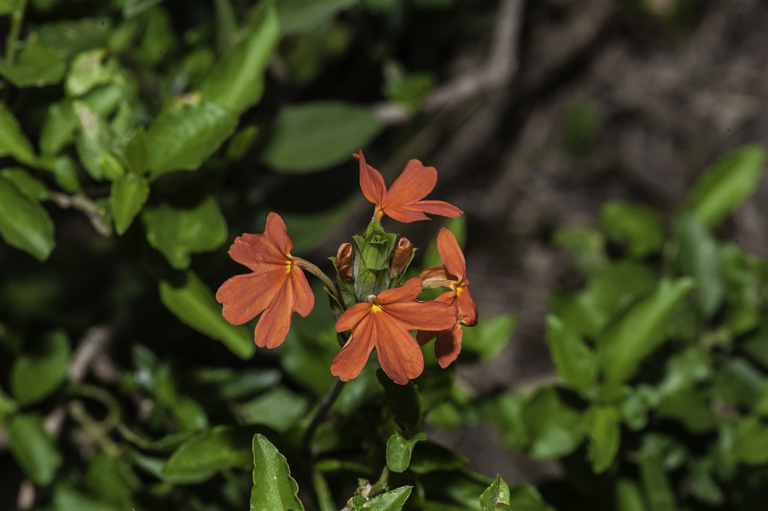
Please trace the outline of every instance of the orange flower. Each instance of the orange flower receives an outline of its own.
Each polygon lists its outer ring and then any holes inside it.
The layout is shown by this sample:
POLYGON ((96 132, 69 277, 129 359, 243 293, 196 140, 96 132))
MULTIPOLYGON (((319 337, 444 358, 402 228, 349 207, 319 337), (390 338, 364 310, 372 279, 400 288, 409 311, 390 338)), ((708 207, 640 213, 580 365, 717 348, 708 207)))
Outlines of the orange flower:
POLYGON ((463 254, 454 235, 447 228, 442 228, 438 234, 437 245, 438 251, 444 264, 425 269, 419 276, 423 280, 425 288, 432 287, 446 287, 450 289, 438 297, 435 301, 452 305, 456 308, 457 320, 449 329, 437 331, 433 330, 425 330, 417 332, 417 340, 422 346, 436 336, 435 351, 439 364, 444 368, 454 361, 460 352, 463 332, 460 325, 473 326, 477 323, 478 311, 469 289, 470 283, 466 276, 466 262, 463 254))
POLYGON ((223 317, 234 325, 242 324, 262 313, 254 331, 254 339, 257 346, 271 348, 279 346, 285 339, 290 327, 292 313, 297 312, 304 318, 313 310, 315 299, 306 277, 298 264, 301 260, 290 255, 290 251, 293 247, 282 218, 277 213, 269 213, 264 234, 245 234, 235 239, 229 251, 230 258, 251 269, 252 273, 234 276, 223 283, 216 294, 217 301, 223 304, 223 317))
POLYGON ((345 382, 357 376, 365 365, 371 352, 375 346, 382 370, 396 383, 403 385, 421 374, 424 366, 423 357, 418 344, 408 331, 413 329, 442 330, 450 327, 456 323, 455 309, 449 304, 434 301, 421 303, 415 299, 422 289, 422 281, 418 278, 412 278, 399 288, 382 291, 378 296, 372 297, 366 302, 353 305, 340 316, 336 324, 336 332, 351 330, 351 336, 332 362, 331 372, 345 382))
POLYGON ((408 162, 400 176, 396 179, 388 191, 379 171, 367 164, 361 150, 355 156, 359 161, 361 190, 368 200, 376 205, 374 219, 378 222, 384 214, 400 222, 407 223, 422 220, 429 220, 425 213, 439 215, 454 218, 461 216, 463 212, 458 208, 443 201, 429 200, 421 200, 433 190, 437 180, 437 170, 433 167, 424 167, 419 160, 413 159, 408 162))

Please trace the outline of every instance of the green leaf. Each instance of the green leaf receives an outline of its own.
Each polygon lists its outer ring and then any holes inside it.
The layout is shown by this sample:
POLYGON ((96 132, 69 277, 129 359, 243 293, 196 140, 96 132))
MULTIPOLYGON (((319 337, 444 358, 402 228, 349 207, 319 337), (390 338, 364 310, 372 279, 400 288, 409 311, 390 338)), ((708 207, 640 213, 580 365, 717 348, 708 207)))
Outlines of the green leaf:
POLYGON ((78 118, 75 114, 73 109, 71 100, 66 100, 55 103, 51 103, 41 130, 39 143, 41 152, 46 155, 53 155, 58 153, 69 143, 73 140, 74 134, 79 125, 78 118))
POLYGON ((412 486, 405 486, 392 490, 377 496, 369 500, 356 508, 361 511, 400 511, 409 497, 412 490, 412 486))
POLYGON ((199 278, 194 272, 187 272, 183 283, 177 287, 167 281, 161 281, 158 287, 162 303, 183 322, 204 334, 223 343, 237 356, 244 359, 250 358, 256 350, 250 335, 243 327, 230 324, 221 316, 221 307, 216 301, 212 292, 199 278))
POLYGON ((71 510, 86 511, 121 511, 122 507, 111 505, 101 500, 97 500, 81 493, 71 487, 68 482, 57 486, 54 492, 53 501, 55 511, 71 510))
POLYGON ((664 341, 664 326, 674 308, 694 287, 694 281, 688 277, 675 280, 664 279, 657 286, 653 293, 636 304, 600 336, 597 343, 598 357, 606 382, 612 384, 618 384, 631 377, 642 360, 664 341))
POLYGON ((594 472, 599 475, 610 467, 618 451, 620 443, 620 426, 621 418, 618 409, 612 406, 594 406, 587 412, 586 419, 589 442, 588 450, 594 472))
POLYGON ((530 439, 527 454, 534 459, 544 459, 560 457, 569 454, 579 446, 584 436, 584 427, 581 413, 571 408, 561 401, 557 389, 553 387, 544 387, 531 397, 525 404, 522 410, 522 419, 530 439))
POLYGON ((11 390, 20 404, 25 405, 40 401, 54 391, 66 379, 69 366, 70 350, 67 335, 62 331, 55 331, 43 337, 33 351, 23 354, 16 359, 11 371, 11 390))
POLYGON ((417 431, 421 418, 421 410, 420 399, 415 386, 411 381, 404 385, 395 384, 380 368, 376 373, 380 383, 384 389, 388 407, 393 415, 397 425, 408 438, 417 431))
POLYGON ((717 311, 723 300, 725 292, 725 286, 722 274, 722 264, 718 244, 705 224, 696 216, 688 214, 682 216, 675 222, 674 231, 678 246, 677 262, 684 274, 694 277, 697 284, 696 291, 699 307, 706 317, 710 317, 717 311))
POLYGON ((735 150, 719 159, 704 171, 694 186, 689 196, 688 207, 710 227, 716 227, 754 193, 758 186, 763 173, 766 156, 765 148, 760 145, 748 145, 735 150))
POLYGON ((6 425, 6 419, 8 419, 12 413, 14 413, 18 407, 16 403, 6 394, 3 391, 0 387, 0 429, 6 425))
POLYGON ((615 492, 615 507, 617 511, 646 511, 646 507, 639 486, 633 480, 627 479, 621 479, 616 483, 615 492))
POLYGON ((36 414, 21 414, 13 417, 8 428, 8 444, 14 457, 25 473, 36 485, 47 486, 52 482, 62 462, 61 456, 55 445, 54 438, 45 430, 43 418, 36 414))
POLYGON ((33 165, 36 161, 36 157, 32 145, 28 139, 23 133, 17 120, 14 116, 6 107, 4 103, 0 102, 0 157, 5 156, 10 156, 22 163, 33 165))
POLYGON ((280 29, 276 12, 272 0, 260 3, 254 10, 250 21, 246 28, 247 35, 234 46, 228 49, 223 58, 216 63, 200 87, 203 99, 240 114, 250 107, 258 103, 263 95, 264 83, 264 73, 280 36, 280 29))
POLYGON ((8 168, 0 171, 0 179, 5 179, 13 183, 17 190, 30 199, 37 201, 42 201, 47 199, 49 194, 47 187, 43 182, 34 177, 26 170, 22 168, 8 168))
POLYGON ((81 53, 104 45, 113 28, 111 18, 106 17, 91 18, 65 19, 40 26, 37 30, 37 35, 42 42, 58 51, 62 59, 69 61, 77 55, 81 53))
POLYGON ((354 269, 354 292, 359 301, 366 301, 370 295, 376 295, 390 287, 391 275, 389 267, 391 257, 396 241, 396 234, 387 232, 373 219, 368 226, 363 236, 354 236, 355 246, 354 269))
POLYGON ((561 227, 555 232, 553 241, 555 245, 564 247, 570 253, 575 265, 580 271, 586 275, 590 275, 605 264, 606 260, 604 236, 600 232, 590 229, 571 227, 561 227))
POLYGON ((236 413, 246 424, 259 424, 267 426, 281 433, 287 431, 303 417, 308 407, 307 399, 288 390, 284 387, 279 386, 254 399, 237 406, 236 413))
POLYGON ((427 436, 423 433, 418 433, 411 438, 407 438, 396 432, 390 436, 387 442, 386 449, 386 455, 387 465, 392 472, 400 473, 405 471, 409 466, 414 448, 417 442, 426 440, 427 436))
POLYGON ((99 451, 90 461, 85 480, 87 487, 92 494, 107 502, 118 505, 126 505, 131 503, 133 494, 140 486, 140 482, 133 473, 130 467, 121 457, 112 456, 99 451))
POLYGON ((469 354, 474 354, 472 362, 483 362, 494 359, 507 344, 512 337, 518 322, 514 316, 507 314, 502 314, 489 319, 482 319, 474 328, 463 328, 462 353, 466 359, 469 354))
POLYGON ((290 476, 290 469, 285 458, 265 436, 256 433, 253 438, 253 481, 254 485, 251 493, 250 506, 251 511, 304 511, 304 507, 297 496, 298 486, 295 480, 290 476))
POLYGON ((281 28, 285 34, 290 34, 302 31, 315 26, 334 16, 338 12, 357 4, 359 0, 277 0, 276 4, 277 8, 277 15, 279 19, 281 28))
POLYGON ((54 226, 47 212, 39 202, 31 200, 23 195, 11 182, 6 179, 0 178, 0 236, 10 245, 27 252, 39 260, 44 261, 48 258, 55 245, 54 234, 54 226))
POLYGON ((248 470, 251 466, 251 456, 250 443, 253 436, 260 428, 256 426, 238 426, 222 425, 197 435, 182 444, 170 457, 163 469, 163 474, 171 476, 187 475, 216 472, 231 469, 239 469, 248 470))
POLYGON ((597 373, 597 362, 595 354, 578 334, 569 328, 557 317, 551 314, 546 319, 547 339, 549 343, 551 355, 559 376, 568 384, 577 390, 586 391, 595 384, 597 373))
POLYGON ((147 230, 147 239, 150 245, 160 251, 174 268, 182 270, 189 267, 192 253, 208 252, 216 250, 226 241, 228 233, 226 221, 214 196, 208 196, 192 208, 186 209, 178 209, 166 203, 151 207, 146 207, 142 212, 142 217, 147 230))
POLYGON ((641 258, 660 251, 664 242, 664 233, 662 225, 656 213, 648 208, 622 201, 614 201, 606 204, 601 211, 600 223, 601 229, 609 239, 625 246, 630 256, 641 258))
POLYGON ((61 59, 57 50, 38 40, 28 40, 18 57, 16 62, 12 64, 5 60, 0 60, 0 75, 16 86, 21 88, 34 86, 39 87, 46 85, 58 83, 63 77, 66 70, 66 65, 61 59))
POLYGON ((517 484, 510 490, 509 507, 501 506, 496 508, 507 509, 517 511, 555 511, 545 503, 541 496, 535 488, 528 484, 517 484))
POLYGON ((134 218, 141 210, 149 195, 150 189, 146 179, 135 174, 128 174, 112 182, 110 198, 110 205, 115 224, 115 229, 118 235, 124 234, 132 222, 134 218))
POLYGON ((110 151, 117 151, 120 147, 121 143, 117 136, 107 122, 103 119, 84 102, 80 101, 74 101, 73 106, 76 115, 79 120, 80 128, 76 136, 76 148, 81 161, 88 173, 96 180, 107 178, 102 169, 102 153, 110 151))
POLYGON ((743 463, 750 465, 760 466, 768 462, 768 425, 762 423, 759 417, 749 417, 740 420, 734 434, 734 440, 733 451, 736 458, 743 463))
MULTIPOLYGON (((423 441, 414 447, 414 451, 409 464, 410 471, 416 474, 424 474, 436 471, 441 471, 460 470, 466 468, 469 462, 468 459, 448 448, 430 441, 423 441)), ((414 437, 415 439, 423 434, 419 434, 414 437)), ((423 438, 427 438, 425 434, 423 438)))
POLYGON ((505 481, 498 474, 494 482, 480 495, 480 503, 482 511, 496 511, 498 504, 510 504, 510 492, 509 487, 505 481))
POLYGON ((648 507, 650 511, 676 511, 674 495, 666 475, 667 473, 660 461, 653 454, 644 454, 640 460, 640 468, 644 492, 648 503, 648 507))
POLYGON ((84 95, 96 86, 108 83, 114 80, 118 72, 118 65, 116 60, 110 59, 104 62, 107 55, 106 50, 102 49, 97 49, 79 54, 73 61, 68 75, 66 80, 65 87, 67 94, 72 97, 78 97, 84 95))
POLYGON ((381 131, 381 125, 370 108, 338 102, 326 101, 290 106, 279 112, 262 157, 264 161, 276 170, 286 173, 307 173, 322 170, 341 163, 349 159, 351 154, 369 143, 381 131))
POLYGON ((153 179, 174 170, 196 170, 208 159, 235 130, 237 123, 237 116, 232 112, 212 103, 200 103, 179 105, 158 116, 146 132, 146 140, 153 142, 147 145, 148 168, 153 179))

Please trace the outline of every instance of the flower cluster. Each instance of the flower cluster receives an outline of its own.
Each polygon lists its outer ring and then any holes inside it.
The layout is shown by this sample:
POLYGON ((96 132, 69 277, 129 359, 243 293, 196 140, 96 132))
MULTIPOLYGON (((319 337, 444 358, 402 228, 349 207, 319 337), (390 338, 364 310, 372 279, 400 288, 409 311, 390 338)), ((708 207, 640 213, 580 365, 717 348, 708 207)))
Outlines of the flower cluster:
POLYGON ((381 174, 366 161, 361 150, 355 157, 359 163, 361 188, 365 197, 375 205, 373 217, 363 236, 354 236, 354 243, 343 243, 333 259, 337 277, 336 285, 314 264, 290 254, 293 246, 281 217, 275 213, 269 213, 264 234, 244 234, 236 239, 228 252, 233 260, 249 268, 251 273, 235 276, 223 283, 215 297, 223 306, 223 316, 232 324, 242 324, 260 315, 254 333, 255 343, 261 347, 273 348, 280 345, 286 338, 294 311, 306 318, 314 306, 314 297, 304 272, 308 271, 322 279, 328 287, 332 306, 337 318, 335 328, 341 339, 350 334, 331 364, 331 373, 344 381, 355 378, 362 370, 375 347, 383 371, 396 383, 404 384, 422 374, 424 363, 420 347, 435 338, 435 353, 443 369, 457 358, 461 348, 463 326, 474 326, 477 321, 477 307, 470 293, 464 256, 454 235, 444 227, 438 234, 437 248, 443 264, 425 269, 419 276, 404 280, 415 250, 410 241, 385 231, 380 225, 383 215, 404 223, 428 219, 426 213, 455 218, 462 214, 461 210, 443 201, 424 200, 437 183, 437 171, 432 167, 426 167, 418 160, 410 160, 401 174, 388 190, 381 174), (447 288, 436 300, 422 301, 416 298, 426 288, 447 288))

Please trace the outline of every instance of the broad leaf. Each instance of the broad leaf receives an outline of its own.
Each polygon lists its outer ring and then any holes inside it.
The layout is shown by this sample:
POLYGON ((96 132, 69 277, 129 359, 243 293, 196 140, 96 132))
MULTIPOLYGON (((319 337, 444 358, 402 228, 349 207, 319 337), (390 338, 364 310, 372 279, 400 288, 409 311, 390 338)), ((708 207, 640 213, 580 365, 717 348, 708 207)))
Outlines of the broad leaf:
POLYGON ((423 433, 419 433, 410 438, 406 438, 399 433, 393 433, 387 441, 386 450, 386 455, 387 465, 392 472, 400 473, 408 469, 411 459, 413 450, 417 442, 426 440, 427 436, 423 433))
POLYGON ((0 102, 0 157, 5 156, 10 156, 23 163, 34 165, 36 158, 32 145, 26 136, 21 130, 19 123, 12 113, 7 109, 4 103, 0 102))
POLYGON ((605 205, 601 212, 600 224, 601 228, 608 238, 625 246, 629 255, 636 257, 643 257, 660 251, 664 241, 664 232, 658 216, 650 209, 622 201, 613 201, 605 205))
POLYGON ((0 177, 0 236, 10 245, 25 251, 41 261, 45 261, 49 256, 55 245, 54 234, 54 226, 47 212, 39 202, 30 199, 23 194, 8 180, 0 177))
POLYGON ((250 502, 250 511, 304 511, 304 507, 297 496, 298 486, 295 480, 290 476, 290 469, 285 458, 266 437, 257 433, 253 438, 252 448, 253 452, 253 487, 250 502))
POLYGON ((0 171, 0 178, 5 179, 13 183, 17 190, 30 199, 34 201, 42 201, 47 199, 49 195, 48 189, 44 183, 33 176, 26 170, 22 168, 8 168, 0 171))
POLYGON ((360 0, 277 0, 276 4, 277 8, 277 15, 280 21, 281 28, 286 34, 290 34, 314 27, 333 16, 339 11, 350 7, 357 4, 360 0))
POLYGON ((15 63, 11 64, 4 60, 0 60, 0 75, 18 87, 42 86, 56 83, 62 80, 66 69, 65 63, 61 59, 57 50, 38 40, 27 40, 15 63))
POLYGON ((55 445, 53 437, 45 430, 43 418, 36 414, 23 414, 12 417, 8 429, 8 443, 12 454, 27 476, 37 485, 46 486, 52 482, 62 462, 61 456, 55 445))
POLYGON ((590 440, 588 450, 594 473, 600 474, 609 468, 617 454, 620 442, 620 413, 615 407, 607 406, 595 406, 587 412, 586 420, 588 435, 590 440))
POLYGON ((361 511, 400 511, 409 497, 412 490, 412 486, 404 486, 376 496, 356 508, 361 511))
POLYGON ((70 351, 69 344, 66 334, 60 330, 44 336, 38 344, 33 346, 33 350, 18 357, 11 370, 11 390, 20 404, 24 405, 40 401, 51 393, 66 379, 69 366, 70 351))
POLYGON ((584 436, 584 427, 581 413, 562 402, 556 388, 552 387, 544 387, 531 397, 524 405, 522 412, 522 419, 530 439, 528 454, 531 458, 540 459, 555 458, 569 454, 579 446, 584 436))
POLYGON ((547 339, 549 343, 551 355, 559 376, 568 384, 577 390, 585 391, 595 384, 597 373, 597 363, 595 354, 576 331, 571 330, 557 317, 550 314, 546 319, 547 339))
POLYGON ((241 469, 248 470, 251 466, 251 453, 250 444, 254 434, 260 428, 253 426, 231 426, 227 425, 214 427, 209 431, 200 434, 183 443, 173 454, 163 468, 163 475, 186 475, 220 471, 230 469, 241 469))
POLYGON ((150 189, 146 179, 135 174, 129 174, 112 182, 110 198, 111 209, 117 234, 122 235, 128 228, 131 224, 134 218, 141 210, 149 195, 150 189))
POLYGON ((696 215, 684 214, 676 221, 674 231, 678 246, 677 263, 684 273, 695 278, 697 285, 696 291, 699 307, 706 317, 710 317, 716 312, 723 300, 725 292, 725 285, 722 274, 722 264, 718 244, 705 224, 696 215))
POLYGON ((509 487, 505 481, 498 474, 494 482, 480 495, 480 503, 482 511, 496 511, 498 504, 510 504, 510 492, 509 487))
POLYGON ((417 431, 421 418, 421 412, 420 399, 415 386, 411 381, 404 385, 400 385, 393 382, 380 368, 377 372, 378 379, 385 391, 385 395, 388 406, 394 417, 396 423, 406 436, 411 436, 417 431))

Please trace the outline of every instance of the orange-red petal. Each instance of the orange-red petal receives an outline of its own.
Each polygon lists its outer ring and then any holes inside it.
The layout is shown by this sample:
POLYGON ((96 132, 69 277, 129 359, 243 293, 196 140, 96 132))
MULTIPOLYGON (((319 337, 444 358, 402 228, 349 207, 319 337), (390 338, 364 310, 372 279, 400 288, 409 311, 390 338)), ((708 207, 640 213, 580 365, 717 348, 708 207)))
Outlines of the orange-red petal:
POLYGON ((234 276, 223 283, 216 293, 217 302, 224 304, 222 314, 227 321, 235 325, 239 325, 251 320, 273 303, 275 296, 280 292, 285 274, 284 268, 280 268, 270 272, 259 274, 254 273, 234 276), (258 294, 253 290, 259 290, 258 294))
POLYGON ((433 167, 424 167, 419 160, 413 159, 408 162, 400 175, 393 183, 387 192, 381 205, 384 208, 409 204, 413 204, 422 199, 433 190, 437 181, 437 170, 433 167))
POLYGON ((287 234, 287 229, 283 220, 277 213, 270 212, 267 218, 266 223, 265 231, 264 235, 275 245, 280 252, 287 256, 293 247, 293 244, 287 234))
POLYGON ((378 358, 383 371, 396 383, 403 385, 407 384, 409 380, 416 378, 422 373, 424 365, 423 357, 417 342, 402 325, 383 314, 379 313, 373 315, 376 332, 375 340, 378 358))
POLYGON ((410 302, 412 303, 401 302, 390 304, 384 307, 384 311, 404 327, 409 330, 432 330, 436 331, 450 328, 457 321, 457 315, 455 307, 449 304, 435 301, 429 301, 427 302, 410 302))
POLYGON ((262 273, 274 270, 276 267, 285 265, 288 260, 285 254, 280 251, 278 247, 267 239, 264 234, 253 234, 245 233, 235 239, 229 250, 230 257, 235 261, 247 267, 256 273, 262 273))
POLYGON ((331 365, 331 373, 335 376, 339 377, 342 381, 348 381, 358 376, 365 365, 375 344, 374 339, 375 334, 373 318, 366 314, 356 326, 347 342, 335 357, 331 365))
POLYGON ((444 265, 440 265, 434 266, 427 268, 420 273, 419 276, 420 279, 425 282, 434 281, 442 281, 455 280, 454 276, 448 273, 444 265))
POLYGON ((335 326, 336 331, 339 333, 354 329, 358 323, 359 323, 371 312, 371 305, 367 302, 359 303, 354 305, 345 311, 338 319, 335 326))
POLYGON ((364 195, 371 203, 381 206, 387 191, 383 177, 376 169, 366 163, 361 149, 358 154, 360 177, 360 185, 364 195))
POLYGON ((477 306, 471 294, 468 283, 465 281, 467 285, 462 287, 461 292, 457 294, 455 305, 461 317, 461 323, 467 326, 472 326, 476 325, 478 318, 478 313, 477 306))
POLYGON ((461 326, 457 323, 450 329, 444 330, 437 333, 437 339, 435 342, 435 354, 438 360, 439 365, 443 368, 447 367, 456 360, 461 350, 461 346, 463 334, 461 326))
POLYGON ((295 265, 291 269, 291 290, 294 300, 294 305, 293 310, 303 317, 307 317, 314 308, 315 298, 310 285, 303 271, 295 265))
POLYGON ((443 263, 447 271, 454 276, 460 281, 466 277, 466 264, 464 255, 453 233, 448 229, 444 227, 438 232, 437 243, 437 249, 443 263))
POLYGON ((376 297, 376 302, 383 306, 393 303, 402 302, 413 302, 422 290, 422 281, 419 277, 414 277, 405 282, 402 286, 396 288, 383 291, 376 297))

